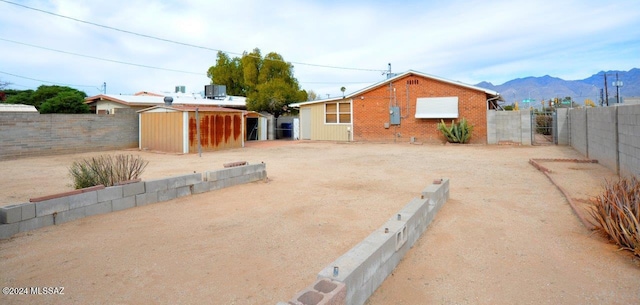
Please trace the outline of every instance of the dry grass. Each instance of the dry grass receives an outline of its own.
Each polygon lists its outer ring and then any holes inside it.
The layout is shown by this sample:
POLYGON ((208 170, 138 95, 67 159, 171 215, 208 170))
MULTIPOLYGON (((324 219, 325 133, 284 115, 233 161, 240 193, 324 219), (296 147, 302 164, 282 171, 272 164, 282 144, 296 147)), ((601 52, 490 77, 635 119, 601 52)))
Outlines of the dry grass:
POLYGON ((97 157, 93 157, 74 162, 68 170, 73 180, 74 188, 79 189, 97 185, 112 186, 116 183, 136 179, 143 173, 148 163, 139 156, 127 155, 122 154, 117 156, 103 155, 97 157))
POLYGON ((630 178, 623 178, 616 182, 607 181, 604 186, 604 190, 602 194, 596 198, 596 202, 591 206, 590 213, 594 219, 593 223, 597 230, 609 238, 623 249, 631 251, 635 256, 640 256, 640 181, 634 177, 630 178))

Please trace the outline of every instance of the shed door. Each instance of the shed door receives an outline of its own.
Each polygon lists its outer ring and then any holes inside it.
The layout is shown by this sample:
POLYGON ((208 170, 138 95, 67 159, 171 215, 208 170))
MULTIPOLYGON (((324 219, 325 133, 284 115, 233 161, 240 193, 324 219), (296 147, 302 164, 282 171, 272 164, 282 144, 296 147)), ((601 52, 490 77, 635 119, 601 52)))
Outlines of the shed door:
POLYGON ((307 107, 303 108, 301 108, 300 113, 300 139, 306 140, 310 140, 311 138, 311 108, 307 107))

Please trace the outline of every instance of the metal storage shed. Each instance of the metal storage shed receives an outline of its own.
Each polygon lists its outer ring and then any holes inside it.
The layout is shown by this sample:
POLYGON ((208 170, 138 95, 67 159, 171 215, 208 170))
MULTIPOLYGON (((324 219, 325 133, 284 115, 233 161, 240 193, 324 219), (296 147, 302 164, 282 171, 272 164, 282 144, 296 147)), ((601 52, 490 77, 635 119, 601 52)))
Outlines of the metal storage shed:
POLYGON ((244 116, 246 111, 219 107, 200 107, 175 105, 157 106, 138 111, 139 115, 139 149, 176 153, 198 153, 199 144, 202 152, 244 147, 245 121, 244 116))

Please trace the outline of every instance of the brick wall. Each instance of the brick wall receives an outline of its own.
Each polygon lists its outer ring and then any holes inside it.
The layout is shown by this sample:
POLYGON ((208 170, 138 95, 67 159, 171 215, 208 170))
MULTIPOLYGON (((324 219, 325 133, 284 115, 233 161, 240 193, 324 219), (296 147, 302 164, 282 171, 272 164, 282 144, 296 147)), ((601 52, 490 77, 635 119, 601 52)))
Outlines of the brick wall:
POLYGON ((0 160, 23 157, 119 149, 138 147, 138 116, 134 109, 119 109, 114 115, 79 114, 44 114, 12 113, 0 113, 0 160))
MULTIPOLYGON (((392 95, 393 91, 388 84, 375 89, 353 98, 354 141, 380 141, 384 142, 403 141, 408 142, 414 136, 418 142, 442 142, 446 140, 437 129, 438 119, 415 119, 417 97, 449 97, 458 96, 459 119, 464 117, 474 128, 470 143, 487 143, 487 124, 486 120, 487 106, 485 93, 431 79, 413 75, 408 75, 393 82, 391 87, 395 89, 394 99, 392 95), (399 106, 401 111, 401 124, 396 126, 384 127, 385 123, 390 121, 389 114, 390 100, 393 106, 399 106)), ((451 119, 444 119, 447 124, 451 124, 451 119)))

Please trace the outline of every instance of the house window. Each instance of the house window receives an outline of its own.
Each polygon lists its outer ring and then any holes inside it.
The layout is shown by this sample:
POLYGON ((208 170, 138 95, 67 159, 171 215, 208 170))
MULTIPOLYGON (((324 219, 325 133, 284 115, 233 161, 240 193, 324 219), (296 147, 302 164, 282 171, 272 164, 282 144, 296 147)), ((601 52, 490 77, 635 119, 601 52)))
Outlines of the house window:
POLYGON ((325 123, 331 124, 332 123, 336 124, 343 123, 341 124, 347 123, 351 123, 351 108, 349 103, 326 103, 325 106, 325 123))
POLYGON ((415 118, 437 119, 448 118, 458 118, 459 114, 458 107, 458 97, 436 97, 434 98, 417 98, 415 118))

